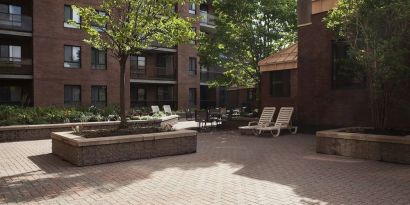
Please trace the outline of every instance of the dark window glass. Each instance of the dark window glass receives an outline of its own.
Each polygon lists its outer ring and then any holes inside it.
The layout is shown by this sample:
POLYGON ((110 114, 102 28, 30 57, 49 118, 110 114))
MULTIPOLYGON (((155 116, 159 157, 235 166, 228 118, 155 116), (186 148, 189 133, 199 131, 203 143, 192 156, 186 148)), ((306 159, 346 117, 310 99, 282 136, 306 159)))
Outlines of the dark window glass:
POLYGON ((190 57, 189 60, 189 66, 188 70, 191 75, 196 75, 197 73, 197 60, 196 58, 190 57))
POLYGON ((91 93, 92 93, 91 97, 92 105, 96 106, 97 107, 105 107, 107 104, 107 87, 105 86, 92 86, 91 89, 91 93))
POLYGON ((92 48, 91 53, 92 68, 95 69, 106 69, 106 60, 107 54, 106 56, 106 51, 102 50, 99 50, 95 48, 92 48))
POLYGON ((194 3, 189 3, 189 13, 192 14, 196 14, 196 4, 194 3))
POLYGON ((64 106, 68 107, 79 106, 81 103, 81 86, 77 85, 65 85, 64 88, 64 106))
POLYGON ((64 46, 64 67, 69 68, 80 68, 81 66, 81 48, 77 46, 66 46, 68 45, 64 46))
POLYGON ((271 86, 271 95, 274 97, 290 97, 290 70, 284 70, 280 71, 276 71, 270 72, 271 86))
POLYGON ((191 107, 195 107, 197 104, 197 97, 196 88, 189 88, 189 106, 191 107))
POLYGON ((81 23, 81 19, 78 13, 74 10, 72 8, 70 5, 65 5, 64 8, 64 27, 71 28, 78 28, 81 23), (78 25, 72 25, 68 22, 71 20, 73 21, 78 25))
POLYGON ((173 99, 173 87, 171 86, 162 86, 157 88, 157 95, 158 101, 172 101, 173 99))
POLYGON ((332 63, 332 87, 336 89, 362 88, 365 87, 366 80, 364 71, 361 67, 354 63, 354 62, 348 53, 349 46, 346 42, 336 41, 332 41, 332 52, 333 56, 332 63))
POLYGON ((0 86, 0 103, 20 103, 22 99, 22 88, 18 86, 0 86))
POLYGON ((130 63, 131 69, 145 70, 146 68, 146 57, 142 56, 130 56, 130 63))

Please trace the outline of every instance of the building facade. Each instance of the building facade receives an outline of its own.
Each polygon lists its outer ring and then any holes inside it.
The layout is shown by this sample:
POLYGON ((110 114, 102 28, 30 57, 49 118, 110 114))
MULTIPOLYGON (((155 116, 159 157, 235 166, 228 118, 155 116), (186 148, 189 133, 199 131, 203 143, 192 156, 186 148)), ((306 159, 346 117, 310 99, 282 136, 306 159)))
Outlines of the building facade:
MULTIPOLYGON (((119 104, 119 66, 116 60, 108 52, 96 50, 82 41, 87 35, 75 26, 68 24, 69 19, 82 24, 79 16, 71 9, 71 5, 83 6, 88 5, 97 6, 99 0, 63 0, 59 1, 51 0, 38 0, 34 1, 20 0, 0 0, 0 104, 8 104, 38 106, 88 106, 92 105, 101 106, 115 104, 119 104)), ((190 107, 201 108, 201 101, 206 106, 222 106, 219 89, 209 89, 206 82, 217 74, 213 69, 200 69, 195 41, 188 44, 179 45, 170 48, 154 45, 138 56, 131 56, 128 61, 126 75, 127 84, 126 89, 126 95, 128 107, 148 107, 152 105, 160 105, 169 104, 175 109, 182 109, 190 107)), ((199 16, 201 20, 192 25, 194 31, 211 33, 216 31, 211 6, 207 4, 199 5, 185 4, 177 10, 183 16, 199 16)))

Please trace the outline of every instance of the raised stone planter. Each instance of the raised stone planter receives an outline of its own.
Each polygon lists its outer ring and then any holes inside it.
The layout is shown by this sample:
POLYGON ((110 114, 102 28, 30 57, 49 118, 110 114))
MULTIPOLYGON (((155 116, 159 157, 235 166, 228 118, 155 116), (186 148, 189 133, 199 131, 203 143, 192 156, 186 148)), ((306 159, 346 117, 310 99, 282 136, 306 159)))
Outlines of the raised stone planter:
POLYGON ((52 142, 52 153, 69 162, 75 165, 80 166, 94 165, 99 164, 130 160, 143 159, 166 156, 186 154, 196 152, 197 142, 197 132, 190 130, 179 130, 181 131, 163 132, 159 133, 143 134, 120 136, 96 138, 85 138, 75 135, 70 132, 59 132, 51 134, 52 142))
POLYGON ((410 164, 410 136, 401 137, 397 136, 376 135, 356 133, 350 133, 363 128, 353 127, 351 128, 346 128, 323 131, 316 132, 316 151, 319 153, 344 156, 365 159, 406 164, 410 164))
MULTIPOLYGON (((112 129, 116 128, 120 125, 120 121, 112 121, 110 122, 97 122, 75 123, 53 124, 31 125, 2 126, 0 126, 0 142, 15 141, 32 140, 49 139, 52 132, 72 131, 72 127, 81 126, 83 130, 108 129, 112 129)), ((167 116, 161 119, 155 120, 132 120, 128 122, 130 125, 139 126, 151 126, 156 127, 165 126, 167 123, 172 125, 178 122, 178 115, 173 115, 171 116, 167 116)))

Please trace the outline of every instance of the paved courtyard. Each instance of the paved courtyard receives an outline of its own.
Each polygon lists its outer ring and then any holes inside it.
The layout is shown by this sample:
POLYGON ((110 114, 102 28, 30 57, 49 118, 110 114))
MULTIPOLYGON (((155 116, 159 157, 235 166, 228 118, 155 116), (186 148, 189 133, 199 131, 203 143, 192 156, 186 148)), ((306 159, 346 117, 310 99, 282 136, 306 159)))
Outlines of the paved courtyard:
POLYGON ((51 140, 0 143, 0 204, 17 203, 44 204, 367 204, 371 205, 382 204, 410 204, 410 166, 315 154, 315 138, 310 135, 285 135, 275 139, 250 136, 242 136, 232 131, 199 133, 197 154, 108 164, 88 167, 74 167, 51 154, 51 140))

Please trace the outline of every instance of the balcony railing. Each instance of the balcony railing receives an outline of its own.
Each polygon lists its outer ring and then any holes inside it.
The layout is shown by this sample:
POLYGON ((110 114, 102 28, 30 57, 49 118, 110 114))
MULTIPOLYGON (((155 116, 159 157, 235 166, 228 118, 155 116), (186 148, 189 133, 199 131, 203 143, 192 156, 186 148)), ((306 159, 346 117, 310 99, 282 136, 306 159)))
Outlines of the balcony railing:
POLYGON ((163 68, 157 67, 153 69, 148 68, 144 69, 139 69, 136 67, 132 66, 131 69, 131 79, 135 79, 152 80, 175 80, 176 78, 176 70, 173 68, 163 68))
POLYGON ((142 101, 132 100, 131 103, 131 107, 136 109, 149 108, 150 108, 150 106, 156 105, 160 107, 160 110, 164 109, 161 107, 164 105, 170 105, 172 109, 176 110, 178 103, 178 101, 174 100, 168 100, 150 101, 142 101))
POLYGON ((207 14, 209 13, 206 11, 201 11, 200 14, 201 14, 201 18, 200 23, 206 24, 208 25, 215 26, 215 16, 211 14, 207 14))
POLYGON ((0 11, 0 29, 4 29, 9 30, 27 32, 31 32, 32 30, 32 17, 23 15, 18 15, 6 13, 1 13, 0 11))
POLYGON ((32 63, 32 59, 22 58, 9 57, 7 58, 0 58, 0 74, 4 74, 21 75, 32 75, 33 71, 32 63))
POLYGON ((200 75, 200 79, 202 83, 206 83, 210 81, 212 81, 216 79, 221 76, 222 76, 222 73, 220 72, 205 71, 201 71, 200 75))

